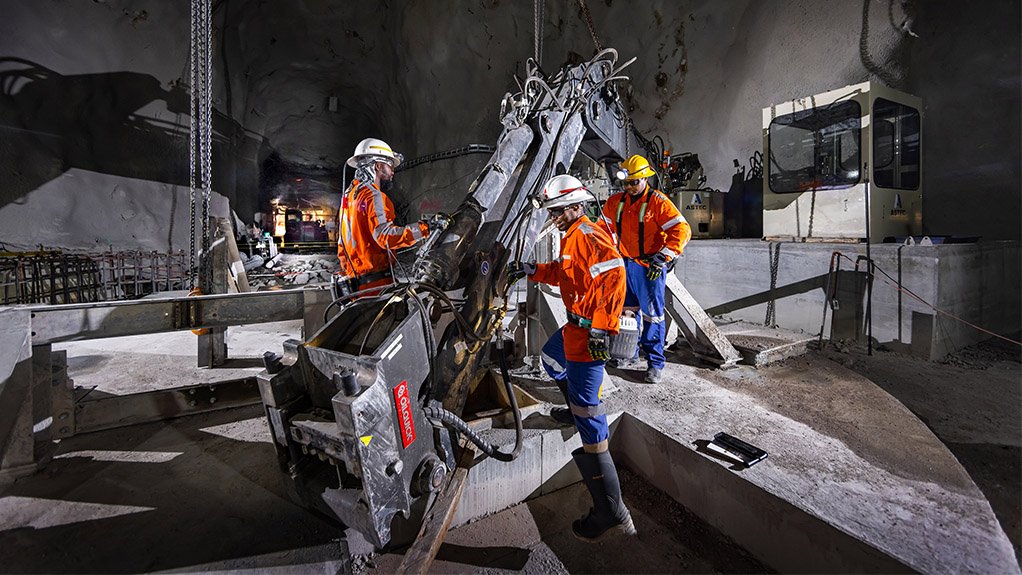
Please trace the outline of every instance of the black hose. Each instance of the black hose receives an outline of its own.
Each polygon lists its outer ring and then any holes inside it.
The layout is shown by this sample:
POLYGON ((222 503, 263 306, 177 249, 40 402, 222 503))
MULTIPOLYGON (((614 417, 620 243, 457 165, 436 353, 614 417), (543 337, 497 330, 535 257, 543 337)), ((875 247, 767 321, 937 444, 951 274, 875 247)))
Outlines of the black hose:
POLYGON ((515 423, 516 440, 515 445, 511 453, 500 452, 497 445, 487 443, 476 433, 470 428, 468 424, 455 414, 441 407, 435 406, 428 406, 424 408, 424 412, 427 417, 438 420, 459 432, 488 456, 500 461, 509 462, 515 460, 520 453, 523 443, 523 423, 520 411, 508 371, 506 358, 502 345, 500 351, 500 366, 504 382, 505 389, 511 402, 515 423))

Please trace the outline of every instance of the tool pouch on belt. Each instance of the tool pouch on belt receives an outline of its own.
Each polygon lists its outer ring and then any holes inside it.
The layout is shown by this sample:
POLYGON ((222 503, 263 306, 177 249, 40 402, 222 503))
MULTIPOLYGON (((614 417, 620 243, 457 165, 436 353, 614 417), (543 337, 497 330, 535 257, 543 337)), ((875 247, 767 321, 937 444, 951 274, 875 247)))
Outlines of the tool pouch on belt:
POLYGON ((358 283, 357 279, 349 276, 334 275, 331 287, 332 296, 334 300, 350 295, 356 291, 358 283))

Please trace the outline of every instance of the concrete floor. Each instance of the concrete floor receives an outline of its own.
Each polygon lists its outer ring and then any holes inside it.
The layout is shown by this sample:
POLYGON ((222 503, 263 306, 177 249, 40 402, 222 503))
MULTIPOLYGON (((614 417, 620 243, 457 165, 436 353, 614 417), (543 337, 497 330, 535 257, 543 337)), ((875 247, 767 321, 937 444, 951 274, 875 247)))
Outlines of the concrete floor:
MULTIPOLYGON (((764 369, 739 368, 726 373, 671 363, 666 381, 657 387, 639 383, 639 372, 613 372, 619 391, 608 398, 608 406, 633 416, 617 425, 613 449, 623 471, 624 493, 640 528, 639 538, 614 540, 596 548, 575 541, 566 529, 588 506, 586 492, 577 484, 451 531, 432 572, 758 572, 794 560, 760 549, 739 529, 735 534, 740 546, 691 512, 710 500, 718 506, 700 515, 728 527, 727 496, 698 483, 720 475, 722 486, 731 477, 861 540, 923 572, 1016 572, 1017 530, 1009 543, 977 483, 986 490, 1003 525, 1017 526, 1018 490, 987 479, 973 481, 945 445, 1008 446, 1008 458, 974 461, 958 455, 970 472, 993 464, 993 476, 1005 476, 1020 445, 1005 404, 1017 405, 1019 367, 1000 360, 982 373, 956 373, 955 382, 972 375, 973 386, 991 385, 989 375, 996 372, 1001 383, 968 397, 986 397, 999 390, 1004 401, 979 404, 964 402, 949 383, 931 384, 949 369, 969 370, 971 366, 938 366, 932 375, 921 368, 915 389, 900 370, 885 365, 907 363, 892 354, 865 359, 850 352, 834 357, 846 366, 816 354, 764 369), (767 449, 769 459, 741 472, 692 450, 691 443, 722 429, 767 449), (636 429, 652 429, 676 446, 659 449, 636 429), (686 467, 657 467, 648 458, 683 458, 686 467), (901 402, 853 371, 870 373, 901 402), (905 406, 927 418, 928 429, 905 406), (984 425, 963 426, 966 416, 984 425), (937 401, 934 391, 952 399, 937 401)), ((98 572, 256 570, 263 572, 334 572, 340 565, 337 527, 291 503, 285 495, 260 407, 253 407, 80 436, 61 442, 56 457, 43 471, 0 492, 0 572, 98 572)), ((227 371, 188 368, 195 338, 188 333, 68 344, 69 372, 76 383, 114 394, 234 377, 259 370, 252 359, 296 333, 297 323, 232 329, 228 338, 232 355, 243 358, 227 371)), ((355 571, 388 572, 400 561, 400 555, 356 555, 355 571)), ((797 554, 801 545, 814 546, 780 524, 780 539, 792 532, 781 554, 797 554)))

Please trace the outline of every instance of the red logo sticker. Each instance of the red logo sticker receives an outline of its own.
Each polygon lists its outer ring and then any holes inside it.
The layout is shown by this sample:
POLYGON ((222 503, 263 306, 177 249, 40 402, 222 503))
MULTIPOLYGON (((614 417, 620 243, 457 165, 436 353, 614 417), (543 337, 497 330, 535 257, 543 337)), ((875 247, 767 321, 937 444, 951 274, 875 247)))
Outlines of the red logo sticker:
POLYGON ((394 396, 401 432, 403 447, 407 448, 416 438, 412 413, 411 401, 408 395, 408 388, 406 379, 393 389, 394 396))

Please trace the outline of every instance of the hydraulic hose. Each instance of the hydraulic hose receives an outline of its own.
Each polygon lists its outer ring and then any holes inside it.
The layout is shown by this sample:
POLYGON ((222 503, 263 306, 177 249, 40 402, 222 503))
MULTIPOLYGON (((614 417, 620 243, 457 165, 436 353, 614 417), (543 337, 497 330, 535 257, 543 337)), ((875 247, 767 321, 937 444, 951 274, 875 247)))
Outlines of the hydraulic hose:
POLYGON ((511 403, 515 424, 516 439, 514 449, 509 453, 500 452, 497 445, 487 443, 463 420, 455 414, 441 407, 435 406, 428 406, 424 408, 425 415, 432 419, 438 420, 459 432, 488 456, 500 461, 509 462, 517 458, 522 448, 524 431, 521 414, 508 371, 506 358, 501 340, 498 338, 498 348, 500 352, 500 367, 504 381, 505 389, 511 403))

